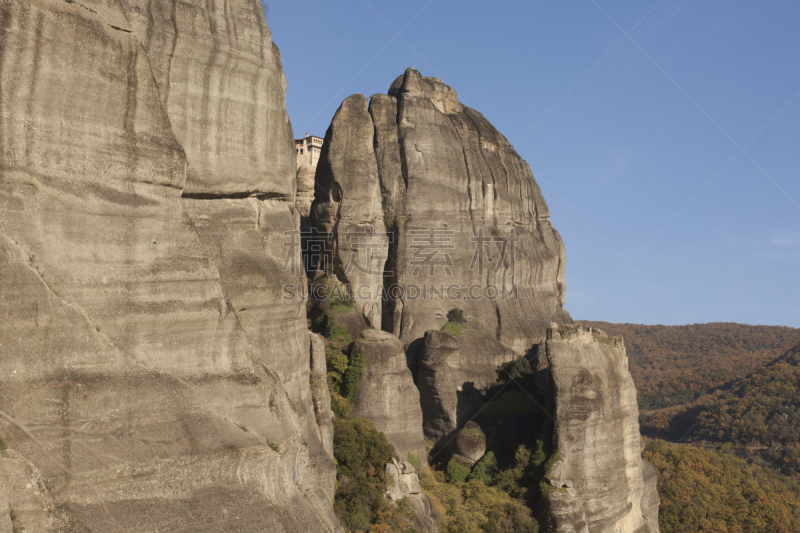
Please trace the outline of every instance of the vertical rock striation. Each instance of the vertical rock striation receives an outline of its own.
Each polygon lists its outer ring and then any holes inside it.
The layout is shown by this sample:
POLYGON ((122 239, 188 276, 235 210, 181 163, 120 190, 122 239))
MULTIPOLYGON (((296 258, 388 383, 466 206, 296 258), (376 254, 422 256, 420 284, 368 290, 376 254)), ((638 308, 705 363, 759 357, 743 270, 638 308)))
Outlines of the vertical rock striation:
MULTIPOLYGON (((496 379, 497 366, 521 356, 535 357, 539 393, 548 393, 549 371, 553 377, 557 413, 555 439, 562 457, 549 471, 551 528, 556 531, 625 533, 657 531, 658 498, 650 471, 640 458, 637 402, 623 346, 598 333, 599 340, 566 326, 564 339, 548 327, 553 323, 572 323, 563 307, 565 254, 561 238, 550 222, 548 208, 528 166, 508 142, 480 113, 460 104, 453 89, 410 68, 391 85, 387 95, 349 96, 338 110, 327 133, 319 162, 311 219, 315 230, 330 234, 328 265, 348 287, 359 308, 370 323, 400 338, 419 392, 424 434, 441 447, 451 442, 485 400, 485 391, 496 379), (377 243, 385 236, 386 248, 354 245, 356 232, 365 232, 377 243), (462 310, 464 320, 449 322, 452 309, 462 310), (383 267, 383 280, 373 275, 383 267)), ((460 441, 472 461, 480 457, 486 443, 474 429, 474 442, 460 441)), ((360 414, 390 428, 396 421, 386 420, 387 410, 373 412, 362 403, 360 414)))
MULTIPOLYGON (((570 322, 569 316, 563 308, 565 255, 561 239, 549 220, 549 210, 527 164, 518 156, 508 141, 479 113, 458 102, 455 91, 437 79, 424 77, 410 68, 391 85, 388 95, 374 95, 370 101, 360 94, 346 99, 333 119, 319 163, 316 198, 312 210, 312 222, 318 230, 333 232, 338 248, 333 255, 333 267, 345 269, 353 254, 342 244, 353 220, 380 236, 385 230, 390 249, 383 280, 385 286, 400 286, 381 307, 383 329, 396 333, 407 346, 420 341, 426 330, 443 325, 450 308, 460 307, 476 327, 520 355, 542 340, 549 321, 570 322)), ((363 283, 361 279, 350 280, 354 294, 363 283)))
POLYGON ((286 248, 285 232, 297 231, 300 219, 288 209, 294 198, 294 149, 285 104, 285 78, 258 1, 96 0, 1 0, 0 21, 5 36, 0 55, 0 408, 17 414, 14 423, 3 422, 8 446, 35 463, 75 531, 110 531, 119 523, 134 531, 244 530, 278 532, 339 531, 328 500, 335 474, 326 424, 317 424, 310 389, 310 345, 303 301, 282 300, 282 284, 303 282, 299 249, 286 248), (34 439, 22 431, 35 426, 34 439))
POLYGON ((562 241, 549 219, 549 210, 530 170, 508 141, 479 113, 459 103, 455 91, 437 79, 424 77, 410 68, 392 84, 387 95, 351 96, 340 106, 327 132, 318 167, 312 225, 321 233, 330 233, 331 266, 340 280, 348 282, 354 299, 371 325, 398 335, 406 348, 408 362, 420 389, 427 438, 440 439, 466 420, 483 400, 483 389, 496 380, 496 366, 529 352, 535 344, 543 342, 548 323, 572 321, 563 307, 565 255, 562 241), (457 338, 451 337, 452 350, 435 348, 425 331, 440 329, 454 307, 463 310, 469 329, 457 338))
POLYGON ((645 533, 658 531, 657 513, 658 501, 650 465, 642 461, 635 387, 628 371, 624 344, 621 339, 609 337, 599 331, 585 331, 568 327, 559 329, 554 327, 547 332, 546 355, 555 390, 555 441, 561 460, 554 464, 549 474, 550 483, 554 488, 549 495, 553 531, 559 532, 616 533, 645 533))
POLYGON ((353 352, 363 351, 365 356, 365 371, 357 395, 350 412, 351 416, 362 417, 372 421, 377 429, 384 433, 402 460, 410 453, 423 460, 427 457, 423 433, 423 417, 419 399, 419 391, 415 386, 411 373, 406 364, 406 359, 402 344, 398 338, 387 332, 368 329, 363 331, 353 346, 353 352))

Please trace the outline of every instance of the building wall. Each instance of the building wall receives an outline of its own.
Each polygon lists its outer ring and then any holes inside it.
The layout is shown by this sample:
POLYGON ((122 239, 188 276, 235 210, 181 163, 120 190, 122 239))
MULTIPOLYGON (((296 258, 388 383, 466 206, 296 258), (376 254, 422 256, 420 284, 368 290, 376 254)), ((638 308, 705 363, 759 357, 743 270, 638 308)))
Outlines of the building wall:
POLYGON ((298 167, 303 164, 309 164, 314 167, 317 165, 323 141, 323 139, 319 137, 307 134, 306 138, 295 139, 295 144, 297 163, 298 167))

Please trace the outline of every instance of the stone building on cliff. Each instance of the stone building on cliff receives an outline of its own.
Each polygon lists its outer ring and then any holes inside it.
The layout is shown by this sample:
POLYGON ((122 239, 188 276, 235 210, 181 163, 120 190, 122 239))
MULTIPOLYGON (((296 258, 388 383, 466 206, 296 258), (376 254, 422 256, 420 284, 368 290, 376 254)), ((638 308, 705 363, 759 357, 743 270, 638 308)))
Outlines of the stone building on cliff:
POLYGON ((323 142, 322 138, 306 133, 306 137, 294 140, 295 146, 297 166, 296 177, 297 189, 295 203, 300 213, 303 218, 309 217, 311 205, 314 199, 314 188, 316 167, 319 160, 323 142))

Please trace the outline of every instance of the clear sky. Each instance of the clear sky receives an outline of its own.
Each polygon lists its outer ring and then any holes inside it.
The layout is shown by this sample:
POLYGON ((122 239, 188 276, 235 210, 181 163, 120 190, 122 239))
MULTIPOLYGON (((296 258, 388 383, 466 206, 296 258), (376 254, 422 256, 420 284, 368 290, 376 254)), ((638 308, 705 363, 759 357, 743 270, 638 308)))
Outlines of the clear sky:
POLYGON ((406 0, 400 3, 375 0, 271 0, 267 18, 288 79, 288 111, 297 137, 307 132, 323 136, 340 102, 351 94, 385 93, 392 81, 408 67, 441 79, 457 91, 461 102, 481 112, 511 142, 533 170, 567 248, 567 308, 574 318, 622 322, 676 324, 723 321, 800 327, 800 3, 796 0, 628 0, 504 1, 406 0))

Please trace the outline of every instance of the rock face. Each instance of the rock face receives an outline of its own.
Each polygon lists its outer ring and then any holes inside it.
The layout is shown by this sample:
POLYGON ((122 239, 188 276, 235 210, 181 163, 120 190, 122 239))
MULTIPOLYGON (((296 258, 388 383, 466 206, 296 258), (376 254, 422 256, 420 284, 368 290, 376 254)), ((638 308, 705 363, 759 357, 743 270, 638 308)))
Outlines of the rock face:
POLYGON ((645 484, 644 474, 652 476, 641 456, 636 392, 627 367, 627 358, 622 340, 569 327, 559 329, 555 327, 547 331, 546 354, 554 386, 556 410, 554 440, 562 459, 554 464, 549 474, 550 484, 556 488, 549 495, 553 530, 557 532, 620 533, 642 533, 658 531, 655 485, 651 480, 645 484))
POLYGON ((563 308, 565 255, 562 241, 550 222, 548 208, 527 164, 516 153, 511 145, 481 114, 459 103, 455 91, 437 79, 424 77, 411 68, 393 83, 387 95, 374 95, 370 102, 361 94, 345 99, 327 132, 317 172, 316 198, 312 208, 312 223, 319 231, 332 233, 332 267, 351 284, 354 295, 373 325, 396 334, 413 353, 427 330, 441 327, 449 310, 458 306, 477 328, 520 356, 543 339, 550 321, 571 322, 563 308), (398 285, 383 303, 376 293, 380 281, 387 288, 398 285), (354 257, 361 260, 361 269, 349 268, 354 257), (365 235, 360 241, 354 236, 360 232, 365 235))
POLYGON ((363 351, 365 355, 365 372, 355 401, 350 412, 352 416, 366 418, 373 422, 376 428, 384 433, 401 458, 406 458, 408 453, 412 453, 424 461, 427 457, 423 432, 423 420, 418 391, 414 384, 412 375, 406 364, 406 359, 402 344, 398 338, 387 332, 369 329, 362 332, 353 349, 354 351, 363 351))
POLYGON ((423 339, 416 382, 420 392, 425 436, 437 442, 465 424, 485 400, 484 390, 496 380, 495 369, 504 362, 514 358, 513 352, 502 344, 478 330, 467 329, 458 337, 436 330, 427 331, 423 339))
POLYGON ((478 424, 472 421, 468 421, 455 439, 455 453, 466 458, 473 463, 477 462, 486 452, 486 438, 482 430, 478 424))
POLYGON ((325 423, 317 424, 310 388, 310 352, 303 300, 282 300, 282 284, 303 282, 299 249, 287 248, 285 233, 299 229, 299 217, 288 208, 294 197, 294 155, 291 130, 285 110, 285 79, 258 1, 96 0, 2 0, 0 10, 4 41, 0 51, 0 286, 0 409, 16 412, 19 424, 37 428, 31 439, 19 426, 4 426, 8 446, 34 462, 69 523, 80 531, 110 531, 118 522, 135 531, 241 530, 279 532, 336 531, 340 528, 328 502, 335 474, 325 423))
POLYGON ((315 175, 316 167, 309 164, 302 164, 298 166, 296 174, 296 186, 297 188, 295 200, 295 204, 299 212, 301 217, 305 218, 310 216, 311 208, 314 198, 315 175))
POLYGON ((315 199, 311 214, 312 227, 328 236, 327 268, 348 284, 357 306, 373 327, 391 332, 401 339, 420 392, 426 437, 439 440, 465 421, 484 400, 483 389, 496 380, 496 367, 525 353, 544 339, 546 327, 551 321, 572 322, 563 307, 565 255, 561 238, 550 222, 548 208, 528 166, 508 142, 481 114, 459 103, 455 91, 437 79, 424 77, 410 68, 391 85, 388 95, 353 95, 343 102, 328 129, 317 169, 315 199), (436 330, 446 323, 449 310, 461 308, 470 328, 457 339, 440 337, 436 330))
MULTIPOLYGON (((334 456, 333 445, 333 426, 334 414, 331 407, 331 396, 327 381, 327 372, 325 348, 324 342, 319 335, 309 332, 310 341, 311 393, 314 404, 315 417, 320 430, 323 447, 330 457, 334 456)), ((332 497, 335 487, 335 478, 324 478, 319 481, 329 483, 328 492, 332 497)))
POLYGON ((315 200, 312 206, 312 226, 321 233, 331 234, 330 247, 334 254, 329 265, 341 282, 350 284, 354 301, 370 325, 381 330, 382 318, 382 286, 389 245, 383 218, 380 183, 373 143, 373 127, 369 112, 367 99, 360 94, 346 99, 337 112, 328 130, 318 164, 315 200))
POLYGON ((62 530, 68 526, 62 513, 57 510, 53 499, 35 465, 20 455, 10 450, 4 450, 0 458, 0 507, 3 511, 0 515, 0 533, 15 533, 23 531, 47 531, 62 530))
POLYGON ((416 516, 415 526, 420 531, 431 533, 438 533, 440 526, 431 501, 421 490, 418 475, 412 465, 406 461, 402 460, 398 462, 394 457, 391 463, 386 464, 387 488, 387 495, 390 500, 397 501, 406 498, 414 505, 416 516))

